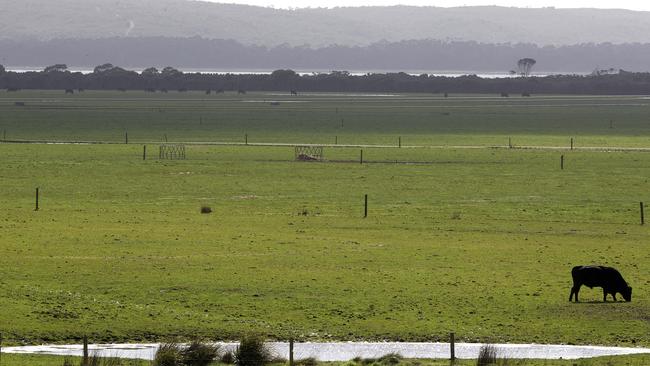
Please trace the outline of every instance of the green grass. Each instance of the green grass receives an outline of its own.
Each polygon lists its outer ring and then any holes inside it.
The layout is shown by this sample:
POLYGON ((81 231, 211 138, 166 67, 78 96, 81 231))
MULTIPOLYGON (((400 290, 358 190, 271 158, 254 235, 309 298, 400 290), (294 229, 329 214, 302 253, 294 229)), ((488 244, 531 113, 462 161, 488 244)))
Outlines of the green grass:
MULTIPOLYGON (((71 342, 88 334, 94 342, 166 340, 173 337, 231 340, 253 331, 272 339, 437 341, 454 331, 460 341, 523 342, 650 346, 648 228, 639 225, 639 201, 649 201, 650 154, 643 153, 474 149, 363 149, 368 164, 358 165, 359 149, 325 148, 326 159, 343 162, 295 163, 291 147, 217 146, 188 146, 188 161, 141 160, 142 145, 46 145, 0 144, 0 231, 0 330, 9 343, 71 342), (632 303, 601 304, 601 290, 582 289, 580 304, 568 303, 572 265, 598 263, 618 267, 634 289, 632 303), (40 211, 34 212, 34 188, 41 188, 40 211), (369 194, 369 218, 363 219, 363 194, 369 194), (566 155, 565 171, 559 170, 560 153, 566 155), (213 214, 200 214, 203 204, 212 207, 213 214), (396 160, 422 164, 394 164, 396 160)), ((51 92, 0 93, 1 121, 23 139, 51 138, 110 139, 118 124, 128 125, 130 138, 145 140, 169 130, 187 140, 211 140, 255 125, 263 140, 315 142, 336 130, 309 128, 320 120, 305 118, 305 125, 294 130, 299 117, 280 122, 287 113, 322 116, 316 107, 346 104, 368 128, 354 130, 354 142, 382 143, 403 127, 421 144, 445 136, 466 137, 481 145, 493 140, 478 118, 461 111, 451 135, 421 134, 430 104, 457 103, 459 111, 484 102, 482 98, 455 100, 413 95, 398 98, 399 107, 381 114, 374 109, 390 102, 368 97, 313 96, 315 107, 288 107, 283 114, 262 104, 246 109, 232 96, 214 100, 214 113, 232 115, 223 128, 202 130, 200 126, 152 117, 151 103, 192 115, 195 105, 213 106, 191 93, 179 100, 148 101, 144 93, 117 94, 88 92, 69 99, 72 105, 88 104, 82 111, 30 108, 67 97, 51 92), (29 105, 17 111, 9 99, 21 96, 29 105), (397 125, 389 113, 405 114, 397 125), (422 108, 405 108, 419 102, 422 108)), ((498 107, 499 113, 518 111, 528 117, 494 126, 495 133, 530 132, 531 144, 554 143, 570 131, 626 146, 643 146, 647 138, 647 105, 614 107, 543 107, 498 107), (623 129, 609 135, 588 123, 589 118, 609 119, 615 113, 623 129), (545 125, 565 113, 570 124, 545 125)), ((578 104, 599 101, 629 103, 630 98, 552 98, 543 103, 578 104)), ((542 103, 535 98, 492 99, 500 104, 542 103)), ((487 119, 500 120, 481 107, 487 119)), ((179 98, 177 93, 154 98, 179 98)))
MULTIPOLYGON (((638 202, 647 198, 650 155, 643 153, 570 153, 565 171, 558 170, 557 153, 501 150, 405 150, 369 149, 369 158, 387 159, 398 153, 415 160, 434 164, 293 163, 292 148, 224 147, 191 147, 186 161, 142 161, 137 146, 0 145, 0 149, 6 163, 1 166, 3 219, 0 252, 0 322, 9 341, 30 343, 70 341, 89 333, 94 341, 156 340, 167 337, 200 335, 213 339, 235 339, 245 332, 255 331, 273 338, 340 339, 442 340, 453 330, 465 341, 543 342, 650 345, 647 317, 650 301, 644 291, 649 274, 647 249, 648 230, 638 224, 638 202), (581 304, 568 303, 571 266, 596 262, 617 266, 635 289, 632 303, 600 304, 600 291, 583 289, 581 304), (34 187, 41 187, 41 211, 33 212, 34 187), (370 196, 369 218, 362 219, 364 193, 370 196), (199 214, 203 203, 212 207, 214 214, 199 214)), ((341 156, 358 154, 354 149, 337 151, 341 156)))

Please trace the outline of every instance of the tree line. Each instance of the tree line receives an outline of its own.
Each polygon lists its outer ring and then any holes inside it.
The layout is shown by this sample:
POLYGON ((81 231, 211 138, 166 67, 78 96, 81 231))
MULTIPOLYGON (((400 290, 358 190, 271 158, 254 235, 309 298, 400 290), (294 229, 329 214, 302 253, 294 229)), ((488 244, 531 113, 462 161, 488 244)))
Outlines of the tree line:
POLYGON ((513 61, 525 56, 536 59, 541 71, 557 73, 588 73, 597 68, 613 68, 638 71, 650 71, 650 44, 581 44, 566 46, 543 46, 519 43, 491 44, 466 41, 408 40, 396 42, 379 42, 363 46, 334 45, 317 48, 284 45, 269 47, 242 44, 232 40, 206 39, 198 37, 184 38, 152 37, 133 38, 79 39, 58 39, 46 41, 30 40, 17 41, 0 39, 0 61, 6 65, 26 67, 38 67, 75 60, 75 66, 91 67, 107 61, 130 68, 142 68, 147 65, 164 66, 161 62, 185 69, 237 70, 253 69, 271 70, 285 68, 297 70, 358 70, 399 71, 420 70, 425 71, 462 70, 475 70, 483 72, 509 72, 513 61))
POLYGON ((159 69, 151 67, 139 72, 132 71, 110 64, 103 64, 95 67, 92 73, 70 72, 63 63, 46 67, 43 71, 18 73, 6 71, 0 64, 0 89, 15 91, 23 89, 40 89, 76 91, 83 90, 137 90, 155 92, 199 90, 208 92, 243 91, 283 91, 344 92, 399 92, 450 93, 495 93, 503 95, 518 94, 526 95, 538 93, 551 94, 650 94, 650 73, 634 73, 623 71, 615 73, 594 73, 590 75, 558 75, 542 77, 524 76, 501 78, 483 78, 473 75, 454 77, 434 76, 426 74, 414 75, 403 73, 369 73, 362 75, 353 75, 346 71, 301 75, 292 70, 285 69, 277 70, 269 74, 217 74, 185 73, 173 67, 159 69))

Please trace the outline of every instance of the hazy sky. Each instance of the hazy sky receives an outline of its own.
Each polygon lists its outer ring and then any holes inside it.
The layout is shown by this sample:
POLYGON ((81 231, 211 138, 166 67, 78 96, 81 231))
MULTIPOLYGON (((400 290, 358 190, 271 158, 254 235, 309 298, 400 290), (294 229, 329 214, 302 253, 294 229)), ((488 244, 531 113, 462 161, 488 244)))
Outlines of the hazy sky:
POLYGON ((437 6, 448 7, 452 6, 491 5, 526 7, 537 7, 552 6, 560 8, 579 8, 583 7, 602 8, 619 8, 650 11, 650 1, 644 0, 621 0, 617 1, 607 0, 497 0, 206 0, 209 1, 227 3, 235 3, 265 6, 271 6, 279 8, 306 7, 362 6, 367 5, 394 5, 399 4, 425 6, 437 6))

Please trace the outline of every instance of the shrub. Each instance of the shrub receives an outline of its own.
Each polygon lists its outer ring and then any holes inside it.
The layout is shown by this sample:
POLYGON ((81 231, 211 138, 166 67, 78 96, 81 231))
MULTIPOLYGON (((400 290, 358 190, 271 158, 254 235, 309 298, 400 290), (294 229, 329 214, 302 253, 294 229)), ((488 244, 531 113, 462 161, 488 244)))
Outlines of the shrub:
POLYGON ((152 365, 155 366, 178 366, 182 365, 182 351, 181 346, 174 342, 161 344, 154 357, 152 365))
POLYGON ((477 361, 477 366, 484 366, 497 365, 497 350, 495 346, 490 344, 484 344, 480 349, 477 361))
POLYGON ((220 346, 215 344, 210 344, 202 342, 198 340, 193 340, 186 348, 181 351, 181 355, 183 364, 189 366, 207 366, 219 356, 220 346))
POLYGON ((201 213, 204 214, 208 214, 212 213, 212 211, 211 207, 207 206, 202 206, 201 209, 201 213))
POLYGON ((266 345, 261 337, 252 335, 250 335, 242 338, 239 345, 234 352, 234 356, 235 364, 242 366, 260 366, 265 365, 273 361, 273 356, 271 350, 266 345))

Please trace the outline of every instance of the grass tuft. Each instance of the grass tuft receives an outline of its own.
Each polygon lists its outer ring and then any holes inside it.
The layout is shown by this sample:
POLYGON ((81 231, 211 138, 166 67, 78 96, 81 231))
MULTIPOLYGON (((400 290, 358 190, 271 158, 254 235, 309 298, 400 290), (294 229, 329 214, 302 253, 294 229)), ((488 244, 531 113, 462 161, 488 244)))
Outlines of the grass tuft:
POLYGON ((154 357, 152 364, 154 366, 178 366, 182 365, 182 347, 178 343, 172 342, 161 344, 154 357))
POLYGON ((220 351, 220 345, 203 342, 199 340, 193 340, 186 348, 182 349, 181 354, 183 364, 189 366, 206 366, 219 357, 220 351))
POLYGON ((250 335, 242 338, 239 345, 236 349, 234 353, 235 364, 241 366, 260 366, 268 364, 274 361, 274 358, 272 353, 261 337, 254 335, 250 335))
POLYGON ((484 344, 480 349, 477 361, 477 366, 486 366, 497 365, 497 350, 495 346, 490 344, 484 344))

